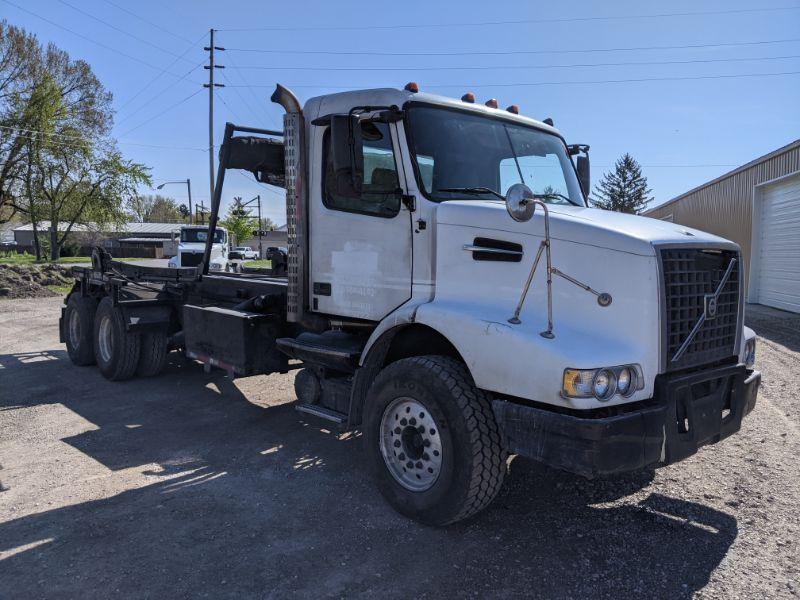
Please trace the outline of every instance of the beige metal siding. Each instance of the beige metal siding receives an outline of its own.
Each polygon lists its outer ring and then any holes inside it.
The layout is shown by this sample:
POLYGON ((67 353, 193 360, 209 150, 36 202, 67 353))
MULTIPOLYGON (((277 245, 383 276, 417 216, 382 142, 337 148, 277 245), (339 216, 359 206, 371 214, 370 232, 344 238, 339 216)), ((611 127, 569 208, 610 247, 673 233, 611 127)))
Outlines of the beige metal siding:
POLYGON ((646 212, 646 216, 660 219, 672 215, 673 222, 706 231, 734 241, 741 246, 745 267, 745 282, 749 281, 752 222, 752 200, 755 186, 800 171, 800 140, 689 192, 673 200, 646 212))

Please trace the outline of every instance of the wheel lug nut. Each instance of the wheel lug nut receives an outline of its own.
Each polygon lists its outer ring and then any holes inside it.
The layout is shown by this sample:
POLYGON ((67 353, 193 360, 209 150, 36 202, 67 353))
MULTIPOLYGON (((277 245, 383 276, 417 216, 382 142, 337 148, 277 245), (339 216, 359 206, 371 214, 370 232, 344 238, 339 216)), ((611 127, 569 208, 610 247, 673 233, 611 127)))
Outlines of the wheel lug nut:
POLYGON ((402 453, 399 455, 399 459, 402 461, 406 460, 404 459, 406 458, 404 453, 402 453))
POLYGON ((400 427, 396 427, 394 430, 394 433, 398 435, 400 435, 402 433, 402 429, 400 427))
POLYGON ((429 461, 430 459, 430 457, 428 453, 424 453, 422 458, 424 459, 422 460, 429 461))
POLYGON ((425 447, 429 447, 431 444, 430 440, 429 439, 425 439, 423 443, 425 447))
POLYGON ((406 418, 402 418, 400 421, 400 423, 402 426, 406 426, 408 423, 407 419, 406 418))
POLYGON ((407 468, 412 469, 414 467, 414 463, 412 461, 408 461, 406 464, 407 468))
POLYGON ((401 442, 399 440, 395 440, 394 445, 394 447, 398 448, 401 447, 401 442))
POLYGON ((423 466, 422 462, 418 461, 415 465, 418 469, 421 469, 423 466))
POLYGON ((409 424, 413 426, 416 425, 416 418, 412 417, 409 421, 409 424))
POLYGON ((425 429, 423 425, 419 425, 417 429, 419 433, 423 434, 425 433, 425 429))

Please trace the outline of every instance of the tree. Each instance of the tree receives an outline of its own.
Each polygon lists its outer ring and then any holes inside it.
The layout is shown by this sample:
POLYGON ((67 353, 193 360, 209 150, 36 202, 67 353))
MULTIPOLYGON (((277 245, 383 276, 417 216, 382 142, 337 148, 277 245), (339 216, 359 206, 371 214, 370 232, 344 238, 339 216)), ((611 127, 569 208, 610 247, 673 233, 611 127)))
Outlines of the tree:
POLYGON ((41 49, 36 37, 19 28, 10 25, 4 20, 0 20, 0 223, 10 220, 16 211, 14 200, 15 196, 22 191, 24 175, 26 171, 25 153, 29 124, 25 119, 25 98, 33 89, 33 82, 40 72, 41 49))
POLYGON ((174 199, 159 195, 149 195, 139 196, 137 195, 128 202, 128 212, 139 222, 144 222, 181 223, 185 222, 188 215, 188 209, 183 205, 178 205, 174 199))
POLYGON ((596 206, 603 209, 634 214, 640 213, 652 199, 650 195, 651 191, 647 185, 647 179, 642 174, 641 165, 627 153, 615 162, 614 171, 606 173, 596 189, 592 203, 596 206))
POLYGON ((61 248, 76 224, 106 224, 124 220, 123 202, 134 194, 137 185, 149 182, 148 169, 142 165, 124 159, 108 135, 112 124, 111 95, 98 80, 86 62, 70 59, 69 55, 52 44, 44 46, 31 34, 0 20, 0 157, 0 219, 7 219, 19 212, 32 223, 37 259, 41 257, 40 222, 50 220, 49 243, 51 258, 58 258, 61 248))
POLYGON ((234 203, 229 206, 225 219, 221 221, 222 226, 226 228, 230 234, 234 236, 237 244, 241 244, 246 240, 252 238, 252 231, 258 227, 258 220, 250 215, 246 208, 241 205, 241 198, 234 198, 234 203))

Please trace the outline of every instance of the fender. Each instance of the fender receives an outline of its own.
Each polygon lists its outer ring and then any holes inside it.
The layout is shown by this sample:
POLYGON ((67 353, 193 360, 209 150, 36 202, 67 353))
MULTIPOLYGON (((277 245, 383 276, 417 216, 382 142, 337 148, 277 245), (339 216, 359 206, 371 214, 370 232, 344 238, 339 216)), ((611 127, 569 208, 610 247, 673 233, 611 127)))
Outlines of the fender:
POLYGON ((583 330, 570 328, 566 322, 560 322, 554 339, 546 339, 539 334, 546 326, 545 318, 529 318, 519 325, 509 325, 507 311, 495 310, 490 306, 442 300, 436 300, 416 308, 415 323, 426 325, 438 332, 451 342, 463 359, 477 386, 487 391, 572 409, 590 409, 652 398, 654 392, 653 381, 658 365, 658 351, 651 343, 649 352, 645 343, 634 336, 622 336, 612 339, 595 336, 583 330), (645 372, 645 387, 626 398, 618 397, 601 402, 594 398, 573 399, 560 396, 564 368, 592 368, 638 363, 645 372))

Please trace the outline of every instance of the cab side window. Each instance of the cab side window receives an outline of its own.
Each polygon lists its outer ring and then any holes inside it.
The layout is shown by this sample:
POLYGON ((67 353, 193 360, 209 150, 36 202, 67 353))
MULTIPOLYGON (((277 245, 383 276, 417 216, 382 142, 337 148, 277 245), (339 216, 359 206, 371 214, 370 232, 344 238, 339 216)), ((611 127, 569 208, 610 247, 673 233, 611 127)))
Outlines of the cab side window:
POLYGON ((367 214, 382 217, 392 217, 399 213, 400 207, 400 188, 389 126, 384 123, 362 122, 364 173, 363 191, 360 198, 348 198, 336 194, 332 160, 330 149, 330 131, 325 132, 323 142, 323 159, 325 163, 325 173, 323 183, 323 204, 330 209, 367 214))

